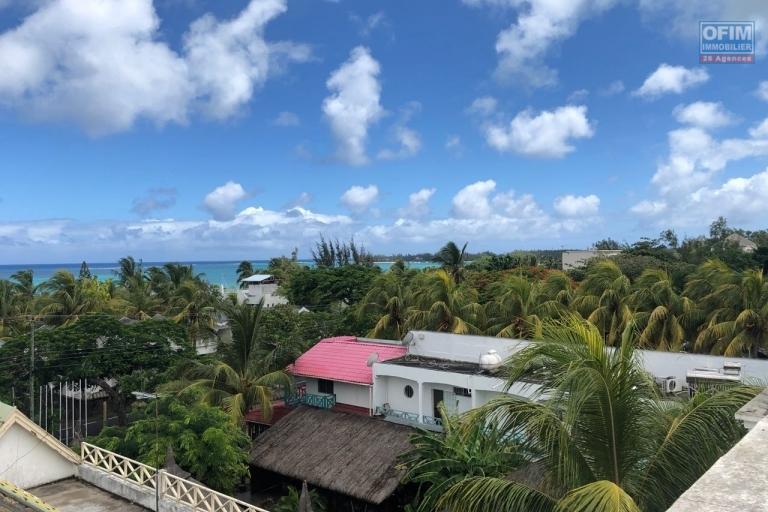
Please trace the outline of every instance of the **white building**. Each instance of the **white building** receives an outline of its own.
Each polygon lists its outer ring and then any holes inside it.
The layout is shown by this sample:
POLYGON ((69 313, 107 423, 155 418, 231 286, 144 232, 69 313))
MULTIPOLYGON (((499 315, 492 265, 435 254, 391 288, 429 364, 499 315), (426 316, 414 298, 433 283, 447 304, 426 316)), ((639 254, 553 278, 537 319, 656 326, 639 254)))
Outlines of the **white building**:
POLYGON ((256 305, 263 299, 264 301, 264 307, 272 307, 276 305, 288 303, 287 299, 277 294, 278 285, 273 275, 259 274, 255 274, 241 281, 242 288, 237 291, 237 300, 239 304, 245 303, 256 305))

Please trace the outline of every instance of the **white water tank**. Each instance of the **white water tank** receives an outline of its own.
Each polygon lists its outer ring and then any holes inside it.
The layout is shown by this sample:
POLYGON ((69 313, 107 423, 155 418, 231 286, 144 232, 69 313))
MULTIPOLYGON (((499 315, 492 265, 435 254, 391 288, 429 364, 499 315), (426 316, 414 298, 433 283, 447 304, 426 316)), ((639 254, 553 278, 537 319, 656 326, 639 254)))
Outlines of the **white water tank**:
POLYGON ((495 349, 490 349, 487 353, 481 354, 479 360, 479 365, 482 370, 494 370, 498 368, 502 363, 502 359, 495 349))

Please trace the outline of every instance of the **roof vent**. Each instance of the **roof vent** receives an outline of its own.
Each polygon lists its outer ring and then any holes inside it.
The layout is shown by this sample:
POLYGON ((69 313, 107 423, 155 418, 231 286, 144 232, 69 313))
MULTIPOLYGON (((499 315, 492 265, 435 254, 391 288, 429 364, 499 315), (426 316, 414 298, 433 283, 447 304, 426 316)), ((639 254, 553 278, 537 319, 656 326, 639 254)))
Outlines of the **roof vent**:
POLYGON ((502 363, 502 359, 499 355, 496 350, 491 349, 486 353, 481 355, 479 359, 479 365, 482 370, 494 370, 498 368, 502 363))

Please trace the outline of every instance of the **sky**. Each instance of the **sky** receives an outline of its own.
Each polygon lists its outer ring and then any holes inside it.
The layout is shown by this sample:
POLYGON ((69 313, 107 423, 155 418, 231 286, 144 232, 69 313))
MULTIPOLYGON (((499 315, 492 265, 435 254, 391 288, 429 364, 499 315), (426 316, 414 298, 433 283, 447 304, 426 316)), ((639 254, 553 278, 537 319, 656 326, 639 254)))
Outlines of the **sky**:
POLYGON ((607 0, 337 0, 0 0, 0 264, 111 261, 128 254, 148 261, 261 259, 289 253, 294 246, 304 258, 318 237, 355 239, 377 254, 433 252, 448 240, 469 244, 469 251, 547 248, 586 248, 603 237, 630 242, 673 227, 680 237, 701 235, 720 214, 732 225, 750 229, 768 227, 768 78, 766 67, 768 3, 758 0, 717 1, 607 0), (747 20, 756 22, 757 57, 755 64, 699 64, 699 20, 747 20))

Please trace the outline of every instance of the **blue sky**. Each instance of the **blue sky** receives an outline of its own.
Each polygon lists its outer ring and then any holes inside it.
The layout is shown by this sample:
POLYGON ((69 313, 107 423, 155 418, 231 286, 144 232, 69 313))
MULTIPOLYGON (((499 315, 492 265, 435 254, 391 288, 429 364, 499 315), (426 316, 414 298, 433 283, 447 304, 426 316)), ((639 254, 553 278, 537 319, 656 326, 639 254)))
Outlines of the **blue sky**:
POLYGON ((357 238, 376 253, 433 251, 448 239, 470 242, 470 250, 584 247, 603 237, 632 241, 671 226, 683 237, 701 234, 718 214, 745 228, 765 228, 768 217, 768 90, 763 29, 768 7, 760 1, 478 0, 403 1, 181 0, 0 0, 0 243, 0 263, 107 261, 129 253, 147 260, 264 258, 289 252, 296 245, 303 256, 319 235, 357 238), (698 20, 755 20, 758 60, 752 65, 698 64, 698 20))

